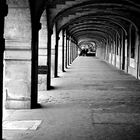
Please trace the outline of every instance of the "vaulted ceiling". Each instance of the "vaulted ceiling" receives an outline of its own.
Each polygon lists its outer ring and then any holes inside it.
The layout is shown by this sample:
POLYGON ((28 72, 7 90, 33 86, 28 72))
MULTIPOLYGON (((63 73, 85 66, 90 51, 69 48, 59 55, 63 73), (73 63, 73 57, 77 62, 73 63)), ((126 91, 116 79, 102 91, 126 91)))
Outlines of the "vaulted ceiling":
POLYGON ((139 17, 140 15, 140 1, 136 0, 30 0, 32 10, 34 5, 34 11, 36 11, 38 17, 39 15, 40 17, 46 7, 48 14, 49 12, 49 21, 51 26, 53 27, 54 23, 58 23, 55 25, 57 25, 58 33, 62 29, 66 29, 68 34, 75 40, 79 42, 87 40, 93 40, 96 42, 103 42, 109 39, 113 40, 117 37, 120 38, 123 32, 127 37, 130 25, 135 26, 137 31, 138 30, 140 21, 139 17))

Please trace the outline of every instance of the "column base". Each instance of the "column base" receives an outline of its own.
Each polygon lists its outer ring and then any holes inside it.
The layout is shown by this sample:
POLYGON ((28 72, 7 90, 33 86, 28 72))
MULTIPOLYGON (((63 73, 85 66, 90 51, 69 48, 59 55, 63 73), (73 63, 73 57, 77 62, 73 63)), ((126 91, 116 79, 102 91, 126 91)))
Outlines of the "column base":
POLYGON ((29 100, 25 101, 21 100, 9 99, 7 99, 5 105, 6 109, 31 109, 31 101, 29 100))

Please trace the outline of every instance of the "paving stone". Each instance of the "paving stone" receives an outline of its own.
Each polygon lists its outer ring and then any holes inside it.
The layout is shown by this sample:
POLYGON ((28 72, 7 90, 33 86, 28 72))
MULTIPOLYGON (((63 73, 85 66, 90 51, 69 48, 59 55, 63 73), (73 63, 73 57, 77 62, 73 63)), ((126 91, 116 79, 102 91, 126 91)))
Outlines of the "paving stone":
POLYGON ((19 120, 17 121, 4 121, 3 124, 3 129, 12 130, 36 130, 38 128, 42 121, 40 120, 19 120))

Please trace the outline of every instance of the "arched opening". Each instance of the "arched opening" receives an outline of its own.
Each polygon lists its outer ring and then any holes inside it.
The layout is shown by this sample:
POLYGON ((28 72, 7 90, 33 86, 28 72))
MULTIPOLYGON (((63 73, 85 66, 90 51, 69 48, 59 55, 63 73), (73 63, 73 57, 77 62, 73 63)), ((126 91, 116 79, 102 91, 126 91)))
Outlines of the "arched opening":
POLYGON ((79 47, 81 48, 81 51, 80 55, 83 56, 96 56, 96 50, 97 48, 96 49, 96 45, 97 47, 96 42, 92 41, 94 42, 90 41, 91 42, 86 41, 88 42, 84 41, 86 42, 81 42, 79 47))

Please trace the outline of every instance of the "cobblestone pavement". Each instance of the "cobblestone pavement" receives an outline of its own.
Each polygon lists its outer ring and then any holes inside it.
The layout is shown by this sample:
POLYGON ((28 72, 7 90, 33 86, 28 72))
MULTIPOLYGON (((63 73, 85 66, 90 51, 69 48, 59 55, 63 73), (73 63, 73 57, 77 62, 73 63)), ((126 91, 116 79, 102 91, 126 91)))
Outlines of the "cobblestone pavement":
POLYGON ((58 78, 52 79, 52 84, 54 88, 49 91, 43 91, 39 92, 39 103, 41 104, 42 108, 30 110, 16 110, 11 113, 5 120, 13 121, 14 120, 42 120, 41 124, 37 130, 4 130, 3 135, 6 140, 139 140, 140 138, 140 81, 136 79, 132 76, 125 73, 115 68, 103 61, 95 57, 78 57, 70 67, 58 78))

